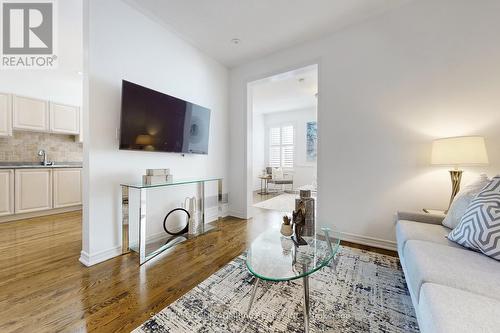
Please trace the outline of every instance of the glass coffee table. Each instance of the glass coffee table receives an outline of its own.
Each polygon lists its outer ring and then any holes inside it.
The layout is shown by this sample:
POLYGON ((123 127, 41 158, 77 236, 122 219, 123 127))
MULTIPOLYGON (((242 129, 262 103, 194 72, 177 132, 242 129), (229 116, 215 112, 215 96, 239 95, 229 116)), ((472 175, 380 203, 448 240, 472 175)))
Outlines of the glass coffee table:
POLYGON ((271 229, 258 236, 251 244, 247 254, 246 265, 251 274, 256 278, 249 303, 247 312, 249 314, 256 294, 260 280, 273 281, 289 281, 302 278, 303 282, 303 292, 304 326, 305 332, 309 332, 309 276, 329 264, 335 256, 339 248, 340 240, 339 235, 328 228, 317 228, 316 236, 310 237, 302 237, 307 241, 307 245, 296 247, 294 243, 290 238, 282 236, 278 229, 271 229))

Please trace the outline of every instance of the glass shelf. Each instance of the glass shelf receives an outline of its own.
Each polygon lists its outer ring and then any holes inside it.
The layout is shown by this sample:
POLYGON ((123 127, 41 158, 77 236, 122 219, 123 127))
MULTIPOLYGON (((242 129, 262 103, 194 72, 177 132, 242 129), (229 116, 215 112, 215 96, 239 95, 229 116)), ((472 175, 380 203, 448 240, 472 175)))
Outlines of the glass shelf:
POLYGON ((209 178, 189 179, 184 179, 174 180, 170 182, 158 184, 153 184, 151 185, 139 183, 133 184, 120 184, 120 186, 138 189, 142 189, 160 187, 171 186, 188 184, 197 183, 202 183, 210 181, 220 181, 224 178, 220 178, 214 177, 213 178, 207 177, 209 178))

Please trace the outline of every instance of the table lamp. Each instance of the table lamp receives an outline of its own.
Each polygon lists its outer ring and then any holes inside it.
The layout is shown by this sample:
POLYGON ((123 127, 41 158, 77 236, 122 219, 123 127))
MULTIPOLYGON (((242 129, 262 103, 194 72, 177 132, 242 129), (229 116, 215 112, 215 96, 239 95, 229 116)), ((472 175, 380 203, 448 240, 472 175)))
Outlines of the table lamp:
POLYGON ((452 192, 448 209, 453 201, 453 200, 460 189, 460 184, 463 172, 464 171, 459 169, 460 166, 477 165, 483 165, 488 164, 488 158, 484 138, 477 136, 472 136, 468 137, 458 137, 438 139, 433 142, 431 162, 434 165, 445 165, 452 166, 455 168, 449 171, 450 173, 452 184, 452 192))

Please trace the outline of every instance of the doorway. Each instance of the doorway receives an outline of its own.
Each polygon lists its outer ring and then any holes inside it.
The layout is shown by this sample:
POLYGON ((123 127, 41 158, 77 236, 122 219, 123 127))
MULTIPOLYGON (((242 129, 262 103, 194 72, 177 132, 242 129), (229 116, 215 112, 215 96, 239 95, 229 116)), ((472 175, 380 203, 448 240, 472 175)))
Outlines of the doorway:
POLYGON ((310 65, 264 78, 248 84, 249 117, 250 123, 248 137, 251 141, 251 152, 247 166, 252 169, 246 174, 252 176, 248 191, 249 199, 249 213, 253 216, 265 210, 278 211, 284 214, 290 214, 295 208, 295 199, 301 190, 309 190, 314 198, 317 193, 317 182, 318 98, 318 65, 310 65))

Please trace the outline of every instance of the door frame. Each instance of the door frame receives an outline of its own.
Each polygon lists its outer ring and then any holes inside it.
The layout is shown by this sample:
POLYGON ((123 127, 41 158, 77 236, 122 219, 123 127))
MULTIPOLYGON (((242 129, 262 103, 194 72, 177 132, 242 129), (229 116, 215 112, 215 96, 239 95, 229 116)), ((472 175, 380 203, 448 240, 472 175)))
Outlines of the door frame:
POLYGON ((315 59, 269 71, 246 80, 245 84, 246 90, 246 107, 244 120, 245 120, 245 163, 246 168, 245 177, 245 191, 244 195, 246 204, 243 213, 248 220, 253 217, 253 165, 253 105, 252 86, 261 81, 277 75, 311 66, 316 66, 318 78, 317 114, 318 154, 317 160, 316 177, 318 186, 317 199, 317 208, 320 204, 320 162, 320 153, 319 155, 321 140, 321 113, 323 101, 322 97, 323 83, 321 71, 322 63, 321 58, 315 58, 315 59))

